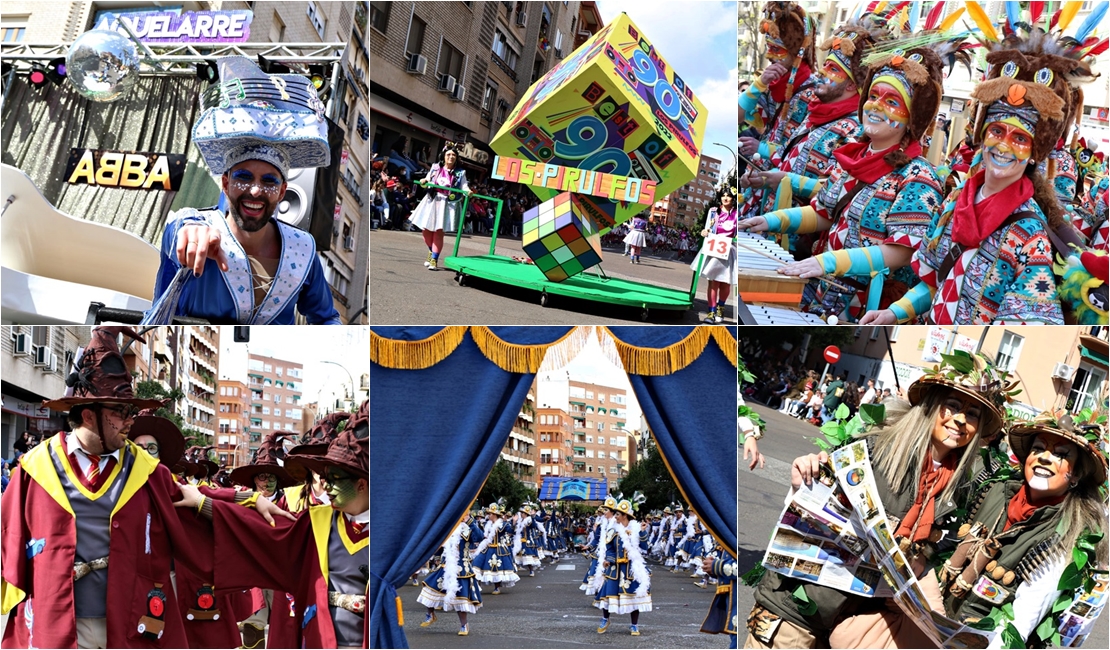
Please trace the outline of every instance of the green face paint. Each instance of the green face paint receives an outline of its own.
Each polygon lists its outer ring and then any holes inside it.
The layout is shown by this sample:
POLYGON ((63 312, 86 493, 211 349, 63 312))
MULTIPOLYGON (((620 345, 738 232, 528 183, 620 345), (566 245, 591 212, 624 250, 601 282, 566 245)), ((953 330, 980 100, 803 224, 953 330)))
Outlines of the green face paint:
POLYGON ((255 480, 256 488, 268 495, 275 493, 277 488, 277 478, 273 474, 265 473, 263 474, 256 475, 255 480))

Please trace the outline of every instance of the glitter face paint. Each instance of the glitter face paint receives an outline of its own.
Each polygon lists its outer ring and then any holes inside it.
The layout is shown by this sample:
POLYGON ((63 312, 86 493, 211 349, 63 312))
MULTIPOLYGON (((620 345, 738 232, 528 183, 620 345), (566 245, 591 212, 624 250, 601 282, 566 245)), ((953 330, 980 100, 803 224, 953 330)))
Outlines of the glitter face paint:
POLYGON ((1031 156, 1033 137, 1028 131, 1018 126, 1004 122, 992 122, 986 126, 984 140, 984 154, 994 154, 994 162, 1001 167, 1007 167, 1015 163, 1028 161, 1031 156), (1006 161, 1011 155, 1013 160, 1006 161))
POLYGON ((909 108, 902 96, 894 87, 886 83, 879 83, 872 85, 868 97, 863 107, 865 123, 869 121, 874 123, 881 122, 895 129, 903 129, 908 125, 910 118, 909 108))

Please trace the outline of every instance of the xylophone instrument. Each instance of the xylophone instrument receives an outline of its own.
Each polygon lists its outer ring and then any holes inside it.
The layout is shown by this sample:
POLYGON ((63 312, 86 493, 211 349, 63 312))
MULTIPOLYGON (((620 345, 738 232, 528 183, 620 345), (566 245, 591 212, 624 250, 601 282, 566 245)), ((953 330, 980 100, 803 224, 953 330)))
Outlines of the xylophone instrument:
POLYGON ((738 288, 741 299, 746 303, 771 303, 796 308, 801 304, 803 290, 808 281, 806 279, 778 274, 776 270, 795 261, 790 254, 775 242, 757 234, 739 232, 736 241, 738 288))
POLYGON ((744 310, 739 311, 741 324, 748 325, 828 325, 820 316, 775 305, 757 304, 746 304, 747 314, 743 314, 744 310))

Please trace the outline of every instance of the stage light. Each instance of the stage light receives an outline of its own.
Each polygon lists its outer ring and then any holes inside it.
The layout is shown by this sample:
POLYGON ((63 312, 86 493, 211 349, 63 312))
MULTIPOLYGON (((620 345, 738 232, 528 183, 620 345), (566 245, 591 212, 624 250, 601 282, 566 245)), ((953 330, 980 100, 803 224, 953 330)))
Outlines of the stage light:
POLYGON ((66 61, 65 57, 58 57, 48 62, 46 70, 47 77, 56 85, 60 86, 64 84, 67 75, 66 70, 66 61))
POLYGON ((326 77, 325 66, 321 65, 308 65, 309 77, 314 87, 319 91, 326 83, 327 79, 326 77))
POLYGON ((210 83, 214 83, 218 82, 218 67, 213 61, 206 61, 205 62, 196 64, 196 69, 197 77, 202 80, 210 83))
POLYGON ((292 71, 290 67, 280 63, 270 61, 260 54, 258 56, 258 63, 260 68, 267 74, 290 74, 292 71))
POLYGON ((48 81, 45 70, 40 64, 34 64, 29 75, 29 79, 32 85, 37 88, 42 88, 48 81))

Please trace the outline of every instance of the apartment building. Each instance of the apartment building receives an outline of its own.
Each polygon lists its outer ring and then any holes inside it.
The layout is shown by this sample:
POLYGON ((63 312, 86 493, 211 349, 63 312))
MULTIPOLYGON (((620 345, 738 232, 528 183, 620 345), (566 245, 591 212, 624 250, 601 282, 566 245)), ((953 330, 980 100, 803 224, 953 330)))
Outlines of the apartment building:
POLYGON ((303 366, 299 363, 251 353, 248 359, 248 383, 250 410, 250 428, 252 432, 257 430, 260 435, 251 437, 250 446, 251 456, 257 449, 260 441, 275 431, 288 432, 299 436, 303 431, 302 385, 303 377, 303 366))

